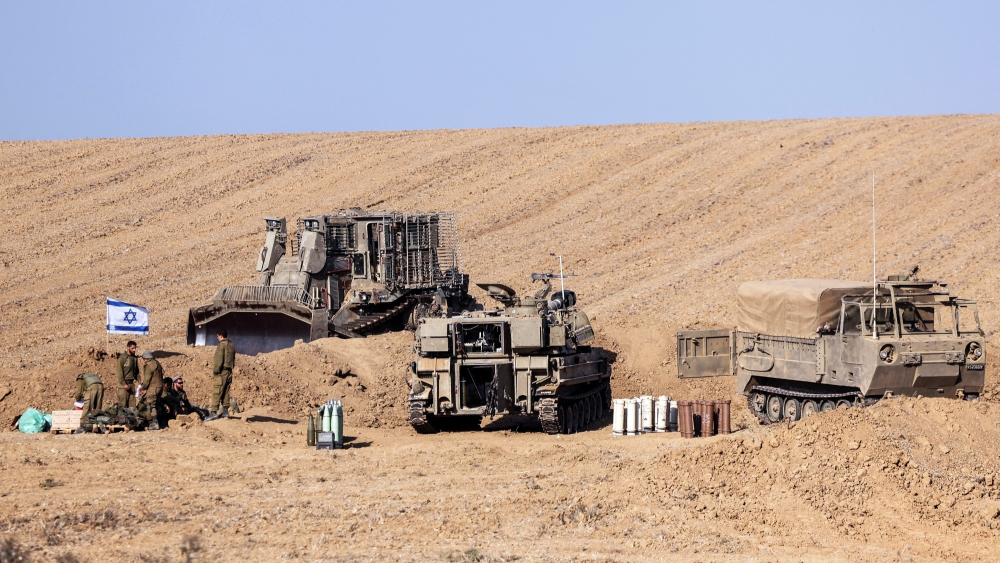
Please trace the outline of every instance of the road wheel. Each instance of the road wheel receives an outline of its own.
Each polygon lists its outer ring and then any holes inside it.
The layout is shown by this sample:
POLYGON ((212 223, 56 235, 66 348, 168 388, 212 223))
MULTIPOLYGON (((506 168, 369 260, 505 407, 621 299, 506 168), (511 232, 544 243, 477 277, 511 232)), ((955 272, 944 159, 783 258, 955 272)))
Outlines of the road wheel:
POLYGON ((592 397, 593 409, 593 420, 601 420, 603 412, 602 403, 602 398, 600 392, 592 397))
POLYGON ((829 400, 824 400, 821 404, 821 411, 824 412, 832 411, 836 409, 836 405, 833 401, 829 400))
POLYGON ((757 413, 764 413, 766 408, 767 397, 764 393, 758 392, 753 392, 751 395, 751 401, 750 403, 757 413))
POLYGON ((796 421, 800 419, 801 413, 801 403, 798 398, 788 397, 783 401, 782 420, 787 420, 796 421))
POLYGON ((809 399, 802 401, 801 418, 804 419, 820 411, 820 408, 816 401, 809 399))
POLYGON ((569 434, 576 433, 578 425, 578 409, 576 403, 567 407, 567 411, 568 427, 567 429, 569 434))
POLYGON ((766 405, 766 414, 769 421, 773 423, 779 422, 781 419, 783 403, 781 397, 776 395, 772 395, 767 398, 766 405))
POLYGON ((842 406, 849 408, 853 405, 852 404, 851 402, 845 399, 841 399, 837 401, 837 408, 839 408, 842 406))
POLYGON ((568 415, 567 408, 563 405, 559 405, 557 408, 559 423, 560 433, 565 434, 569 434, 568 415))

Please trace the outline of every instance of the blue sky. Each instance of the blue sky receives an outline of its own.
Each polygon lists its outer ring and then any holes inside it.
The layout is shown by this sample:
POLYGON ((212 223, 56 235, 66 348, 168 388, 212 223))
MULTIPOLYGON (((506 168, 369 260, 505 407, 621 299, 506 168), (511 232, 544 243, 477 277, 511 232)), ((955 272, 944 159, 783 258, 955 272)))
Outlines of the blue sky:
POLYGON ((970 113, 1000 112, 1000 3, 994 2, 442 2, 155 2, 0 1, 0 140, 287 132, 428 129, 970 113))

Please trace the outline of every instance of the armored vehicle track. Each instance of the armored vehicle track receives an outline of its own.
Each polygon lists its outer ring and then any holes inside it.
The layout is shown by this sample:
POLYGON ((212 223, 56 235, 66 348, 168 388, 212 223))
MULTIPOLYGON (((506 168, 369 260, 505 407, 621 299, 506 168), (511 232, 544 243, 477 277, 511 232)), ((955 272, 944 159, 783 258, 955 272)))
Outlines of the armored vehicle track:
POLYGON ((859 392, 814 393, 794 391, 777 387, 765 386, 752 386, 747 397, 749 409, 762 424, 771 424, 789 420, 796 421, 805 418, 817 412, 834 410, 841 406, 852 407, 869 406, 874 404, 878 399, 866 398, 859 392))
POLYGON ((598 386, 579 395, 548 398, 540 400, 539 417, 543 429, 547 434, 574 433, 591 422, 603 418, 611 407, 611 396, 609 383, 605 381, 598 386))

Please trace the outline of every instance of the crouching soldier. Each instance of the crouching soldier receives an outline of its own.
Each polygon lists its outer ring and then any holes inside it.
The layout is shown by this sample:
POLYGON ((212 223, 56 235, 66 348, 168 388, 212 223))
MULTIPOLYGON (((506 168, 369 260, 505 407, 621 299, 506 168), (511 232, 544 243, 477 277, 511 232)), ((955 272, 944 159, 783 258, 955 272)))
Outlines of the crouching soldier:
POLYGON ((184 387, 184 382, 182 377, 177 377, 172 382, 172 386, 165 386, 163 402, 170 412, 170 417, 175 418, 179 415, 197 414, 202 419, 207 418, 209 414, 207 410, 191 404, 186 394, 184 387))
POLYGON ((86 418, 89 413, 97 413, 103 410, 103 402, 104 388, 103 383, 98 375, 90 373, 83 373, 78 375, 76 382, 77 383, 75 399, 78 404, 82 402, 82 406, 81 421, 86 418))
POLYGON ((149 423, 147 427, 150 430, 159 430, 158 410, 163 389, 163 371, 162 367, 149 350, 142 353, 142 368, 143 372, 138 410, 149 423))

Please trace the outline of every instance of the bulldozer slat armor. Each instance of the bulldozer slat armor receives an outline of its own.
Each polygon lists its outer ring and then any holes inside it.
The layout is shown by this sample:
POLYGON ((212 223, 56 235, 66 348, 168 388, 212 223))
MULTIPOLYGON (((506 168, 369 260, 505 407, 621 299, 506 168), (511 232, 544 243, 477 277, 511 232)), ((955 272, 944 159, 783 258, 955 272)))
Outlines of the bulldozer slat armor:
POLYGON ((460 309, 467 298, 468 278, 461 270, 455 215, 447 212, 368 212, 355 208, 337 213, 297 219, 295 235, 288 235, 285 218, 265 218, 266 230, 265 243, 256 257, 257 285, 220 287, 209 303, 189 310, 187 344, 210 345, 216 330, 224 328, 241 353, 252 355, 293 346, 296 340, 310 341, 331 336, 360 337, 382 329, 400 327, 408 319, 412 324, 418 317, 460 309))

